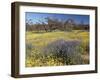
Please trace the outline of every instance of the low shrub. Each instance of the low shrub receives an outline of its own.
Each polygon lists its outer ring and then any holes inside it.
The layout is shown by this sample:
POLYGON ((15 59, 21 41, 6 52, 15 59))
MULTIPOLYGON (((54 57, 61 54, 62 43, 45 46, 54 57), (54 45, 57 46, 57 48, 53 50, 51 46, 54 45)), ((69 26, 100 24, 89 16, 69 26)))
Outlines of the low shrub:
POLYGON ((80 49, 82 49, 80 45, 82 43, 80 41, 74 40, 70 40, 66 41, 62 39, 58 40, 57 40, 49 44, 44 48, 44 52, 45 56, 47 56, 52 55, 55 59, 59 59, 60 58, 63 64, 67 64, 65 65, 72 64, 82 64, 82 60, 81 56, 82 50, 80 49))
POLYGON ((26 43, 26 56, 29 56, 31 54, 33 46, 31 43, 26 43))

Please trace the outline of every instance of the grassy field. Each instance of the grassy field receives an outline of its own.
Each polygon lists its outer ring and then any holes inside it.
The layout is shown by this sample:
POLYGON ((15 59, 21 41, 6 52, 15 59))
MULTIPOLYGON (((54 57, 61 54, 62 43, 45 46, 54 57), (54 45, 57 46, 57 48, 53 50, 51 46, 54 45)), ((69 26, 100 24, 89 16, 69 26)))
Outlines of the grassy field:
MULTIPOLYGON (((26 67, 44 66, 54 66, 65 65, 63 62, 62 58, 58 57, 60 58, 53 57, 52 54, 49 53, 48 57, 47 54, 45 57, 44 53, 45 54, 44 48, 45 50, 45 47, 49 45, 49 44, 54 42, 55 41, 59 40, 70 41, 80 41, 81 45, 79 49, 80 49, 80 55, 81 55, 80 57, 82 58, 82 62, 78 64, 87 64, 89 63, 89 50, 86 49, 89 47, 89 32, 87 31, 78 30, 74 30, 69 32, 60 31, 46 32, 42 31, 38 32, 32 31, 27 31, 26 34, 26 60, 25 64, 26 62, 26 67)), ((67 65, 70 65, 75 63, 72 61, 69 61, 69 64, 68 61, 66 62, 68 63, 67 65)), ((70 58, 69 60, 71 60, 70 58)), ((75 59, 74 60, 75 62, 75 59)), ((76 63, 77 64, 79 63, 76 63)))

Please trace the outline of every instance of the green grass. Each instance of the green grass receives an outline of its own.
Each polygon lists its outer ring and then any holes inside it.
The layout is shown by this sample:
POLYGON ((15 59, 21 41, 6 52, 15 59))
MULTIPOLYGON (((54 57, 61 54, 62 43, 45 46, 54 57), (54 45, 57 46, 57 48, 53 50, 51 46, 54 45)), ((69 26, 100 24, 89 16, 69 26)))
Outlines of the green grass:
MULTIPOLYGON (((27 31, 26 34, 26 44, 31 44, 31 46, 30 46, 31 48, 27 48, 26 51, 27 56, 26 57, 26 67, 40 66, 44 65, 43 66, 47 65, 50 66, 59 65, 63 65, 62 63, 56 64, 57 61, 54 61, 51 57, 50 60, 43 64, 42 64, 44 60, 46 60, 41 54, 41 52, 42 48, 49 44, 50 43, 59 39, 68 40, 78 40, 82 41, 82 47, 85 49, 89 42, 89 33, 88 31, 74 30, 70 32, 59 31, 47 32, 41 31, 40 33, 33 31, 27 31)), ((84 53, 86 53, 85 51, 84 53)))
POLYGON ((72 39, 77 40, 81 40, 85 43, 86 41, 86 44, 89 40, 89 33, 87 32, 82 32, 78 30, 76 31, 77 30, 70 32, 62 32, 64 31, 60 32, 62 31, 53 32, 49 32, 38 34, 40 33, 30 32, 26 32, 26 43, 31 43, 36 46, 44 46, 50 42, 60 39, 69 40, 74 40, 72 39))

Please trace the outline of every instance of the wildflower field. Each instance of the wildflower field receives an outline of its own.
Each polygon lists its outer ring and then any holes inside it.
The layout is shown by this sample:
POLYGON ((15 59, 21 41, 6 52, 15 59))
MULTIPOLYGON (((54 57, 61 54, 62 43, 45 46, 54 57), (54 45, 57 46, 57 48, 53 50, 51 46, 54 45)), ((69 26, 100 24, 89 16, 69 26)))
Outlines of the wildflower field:
POLYGON ((32 67, 49 66, 57 66, 72 65, 85 64, 89 64, 89 31, 85 30, 80 30, 64 31, 56 30, 51 32, 39 31, 40 32, 34 31, 26 31, 26 39, 25 37, 26 43, 26 53, 25 66, 28 67, 32 67))

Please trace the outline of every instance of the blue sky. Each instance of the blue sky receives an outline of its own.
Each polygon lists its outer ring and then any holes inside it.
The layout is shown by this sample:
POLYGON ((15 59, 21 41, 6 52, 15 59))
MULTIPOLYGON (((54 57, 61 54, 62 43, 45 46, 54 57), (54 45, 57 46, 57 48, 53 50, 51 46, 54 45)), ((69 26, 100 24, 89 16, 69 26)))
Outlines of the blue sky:
POLYGON ((62 21, 65 21, 69 19, 69 18, 74 20, 75 22, 79 24, 79 23, 83 22, 85 24, 89 24, 89 15, 82 15, 68 14, 61 14, 47 13, 38 13, 34 12, 36 13, 32 12, 26 12, 25 14, 26 20, 31 20, 33 24, 44 22, 46 22, 45 18, 49 17, 52 18, 56 18, 62 21))

